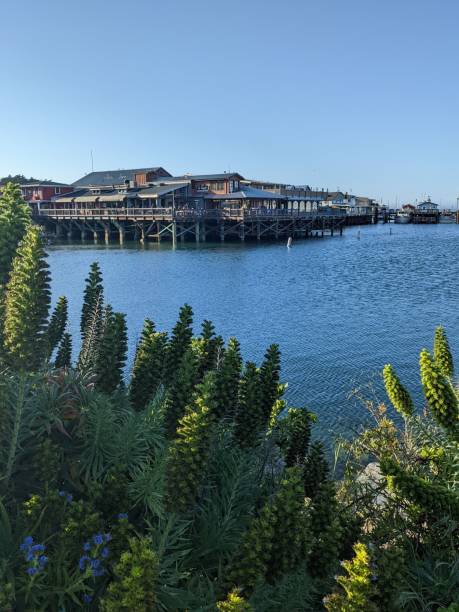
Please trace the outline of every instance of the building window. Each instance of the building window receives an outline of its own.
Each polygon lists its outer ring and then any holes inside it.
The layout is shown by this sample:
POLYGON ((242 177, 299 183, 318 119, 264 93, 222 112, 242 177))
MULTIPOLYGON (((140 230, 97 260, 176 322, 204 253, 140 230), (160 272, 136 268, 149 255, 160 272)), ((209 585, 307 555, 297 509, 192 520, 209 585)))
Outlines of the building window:
POLYGON ((55 194, 60 194, 61 192, 61 188, 59 187, 55 187, 55 194))

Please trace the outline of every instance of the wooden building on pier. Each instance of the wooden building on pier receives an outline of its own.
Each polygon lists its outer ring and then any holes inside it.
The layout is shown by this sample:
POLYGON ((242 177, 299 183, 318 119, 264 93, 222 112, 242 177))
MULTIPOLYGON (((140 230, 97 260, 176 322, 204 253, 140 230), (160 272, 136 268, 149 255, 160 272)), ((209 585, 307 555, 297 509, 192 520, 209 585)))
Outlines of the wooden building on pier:
POLYGON ((45 206, 38 206, 34 212, 37 219, 58 235, 104 238, 107 242, 114 236, 121 242, 128 238, 144 241, 150 238, 160 241, 166 237, 174 241, 191 239, 195 241, 237 239, 286 239, 291 236, 321 236, 342 231, 342 227, 350 221, 346 211, 327 205, 317 197, 308 200, 307 189, 269 191, 266 184, 257 186, 237 172, 202 175, 186 174, 174 177, 162 167, 113 171, 94 172, 76 181, 72 192, 56 196, 45 206))

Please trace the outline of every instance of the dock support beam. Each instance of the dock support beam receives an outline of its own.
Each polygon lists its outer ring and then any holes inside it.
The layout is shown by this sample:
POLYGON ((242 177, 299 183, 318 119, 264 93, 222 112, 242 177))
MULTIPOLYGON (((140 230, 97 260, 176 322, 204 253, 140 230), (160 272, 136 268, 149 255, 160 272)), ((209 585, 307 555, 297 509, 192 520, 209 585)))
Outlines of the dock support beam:
POLYGON ((177 245, 177 226, 176 221, 172 221, 172 238, 173 248, 175 249, 177 245))
POLYGON ((225 238, 225 230, 224 223, 221 223, 219 228, 220 234, 220 241, 223 242, 224 242, 225 238))
POLYGON ((115 221, 113 222, 119 233, 119 241, 120 245, 123 245, 124 243, 125 234, 125 230, 123 225, 117 221, 115 221))
POLYGON ((195 229, 196 243, 199 243, 200 241, 200 223, 198 220, 195 225, 195 229))

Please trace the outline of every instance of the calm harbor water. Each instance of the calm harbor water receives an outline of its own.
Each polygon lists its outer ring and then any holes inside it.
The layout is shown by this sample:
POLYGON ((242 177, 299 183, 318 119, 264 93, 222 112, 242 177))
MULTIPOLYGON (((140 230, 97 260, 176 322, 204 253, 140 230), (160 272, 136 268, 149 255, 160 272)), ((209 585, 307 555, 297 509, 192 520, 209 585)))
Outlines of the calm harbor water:
POLYGON ((70 301, 71 332, 77 340, 82 293, 89 266, 92 261, 99 260, 104 276, 106 297, 115 309, 127 313, 130 340, 129 361, 131 365, 135 345, 145 317, 153 318, 159 329, 170 330, 176 320, 179 307, 187 301, 194 308, 196 332, 202 319, 210 318, 224 338, 234 335, 241 341, 244 358, 260 361, 267 345, 273 342, 280 343, 283 360, 283 379, 289 383, 287 396, 291 405, 306 406, 318 414, 321 435, 325 437, 356 428, 368 415, 349 395, 354 387, 370 384, 383 399, 379 373, 384 364, 391 361, 410 390, 421 400, 417 360, 421 347, 431 347, 434 327, 440 323, 446 327, 452 347, 459 349, 459 225, 380 225, 346 229, 344 236, 320 240, 296 241, 290 250, 283 244, 232 243, 182 246, 174 252, 168 244, 127 247, 73 244, 49 247, 49 260, 53 281, 53 299, 64 293, 70 301))

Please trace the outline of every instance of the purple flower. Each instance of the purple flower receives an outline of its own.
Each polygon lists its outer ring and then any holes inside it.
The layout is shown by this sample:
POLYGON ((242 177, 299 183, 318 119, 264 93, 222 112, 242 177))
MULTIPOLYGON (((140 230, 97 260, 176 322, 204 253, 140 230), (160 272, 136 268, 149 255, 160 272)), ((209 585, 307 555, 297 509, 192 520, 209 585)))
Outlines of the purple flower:
POLYGON ((73 495, 69 493, 69 495, 68 493, 66 499, 68 503, 72 503, 73 499, 73 495))
POLYGON ((105 542, 107 542, 111 541, 112 537, 111 537, 110 533, 106 533, 104 536, 105 540, 105 542))
POLYGON ((34 567, 30 567, 27 569, 27 573, 31 576, 32 576, 38 573, 38 568, 34 567))

